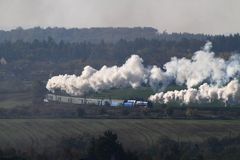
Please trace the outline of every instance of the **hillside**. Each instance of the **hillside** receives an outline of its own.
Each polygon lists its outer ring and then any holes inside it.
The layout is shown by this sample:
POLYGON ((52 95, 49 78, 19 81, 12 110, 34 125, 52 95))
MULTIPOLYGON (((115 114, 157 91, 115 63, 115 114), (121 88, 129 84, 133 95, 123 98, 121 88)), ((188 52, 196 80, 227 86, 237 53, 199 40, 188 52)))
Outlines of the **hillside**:
MULTIPOLYGON (((60 42, 48 36, 47 40, 35 40, 32 42, 24 42, 22 39, 15 42, 4 41, 3 43, 0 43, 0 58, 3 63, 0 63, 0 80, 10 80, 14 77, 15 80, 25 80, 29 81, 36 80, 47 80, 51 76, 62 74, 80 74, 85 65, 89 65, 98 69, 105 65, 109 66, 116 65, 120 66, 133 54, 139 55, 144 61, 144 65, 157 65, 161 67, 167 62, 171 60, 171 57, 185 57, 189 58, 192 57, 193 53, 201 48, 205 44, 206 40, 194 40, 182 39, 179 41, 171 41, 156 39, 149 40, 144 38, 140 39, 136 39, 132 41, 120 40, 115 43, 107 43, 103 41, 97 44, 85 42, 80 43, 60 42)), ((213 45, 212 49, 216 54, 217 57, 228 59, 232 53, 239 53, 240 49, 240 38, 239 33, 235 35, 227 36, 216 36, 211 38, 213 45)))
POLYGON ((110 27, 106 28, 74 28, 70 29, 62 28, 48 28, 44 29, 39 27, 34 27, 36 28, 25 29, 19 28, 9 31, 0 31, 0 42, 2 42, 6 40, 11 41, 22 40, 27 42, 31 42, 36 39, 41 40, 47 40, 48 37, 52 37, 54 39, 58 42, 62 41, 71 42, 85 42, 97 43, 101 42, 103 40, 106 42, 116 42, 120 40, 121 39, 130 40, 128 41, 133 40, 137 38, 142 38, 151 39, 156 38, 158 34, 156 29, 150 27, 146 27, 142 28, 143 27, 127 28, 114 28, 110 27))
POLYGON ((170 40, 181 40, 182 38, 191 39, 206 40, 209 36, 201 34, 179 33, 175 33, 169 34, 165 32, 161 33, 156 29, 151 27, 135 27, 131 28, 127 27, 119 27, 113 28, 115 27, 89 28, 69 28, 71 29, 63 28, 49 28, 51 27, 46 28, 34 27, 36 28, 23 29, 20 27, 9 31, 0 30, 0 42, 9 41, 13 42, 18 40, 22 40, 27 42, 31 42, 37 39, 41 41, 46 40, 51 37, 58 42, 62 41, 69 42, 78 42, 76 43, 85 42, 98 43, 102 41, 102 40, 108 43, 115 43, 121 39, 129 41, 135 40, 137 38, 153 39, 170 40))
MULTIPOLYGON (((71 74, 80 75, 84 67, 89 65, 99 70, 103 65, 110 66, 116 65, 121 66, 133 54, 139 55, 144 61, 143 63, 145 67, 156 65, 162 68, 165 63, 171 60, 171 57, 182 57, 191 58, 195 51, 198 51, 206 43, 206 39, 202 39, 193 34, 172 34, 162 33, 153 39, 145 37, 143 38, 119 40, 116 42, 106 43, 105 40, 97 43, 85 42, 76 42, 70 41, 74 35, 78 38, 85 38, 77 33, 88 32, 88 39, 92 36, 98 37, 117 34, 126 35, 135 35, 135 38, 141 36, 140 32, 143 32, 149 37, 157 32, 154 28, 100 28, 78 29, 50 28, 44 29, 40 28, 26 29, 19 28, 11 31, 0 31, 0 38, 4 39, 4 42, 0 43, 0 57, 1 61, 0 68, 0 108, 11 108, 11 113, 7 110, 2 110, 0 114, 4 116, 24 114, 29 114, 40 115, 32 109, 29 113, 27 107, 33 108, 32 101, 32 83, 38 81, 47 82, 49 78, 61 74, 71 74), (72 37, 64 42, 59 39, 69 36, 72 37), (13 39, 6 39, 10 34, 13 39), (43 40, 38 36, 43 35, 43 40), (70 33, 74 31, 77 34, 70 33), (59 36, 54 38, 55 34, 59 36), (30 36, 31 40, 27 40, 30 36), (39 38, 38 41, 34 38, 39 38)), ((225 36, 203 36, 210 39, 213 45, 212 51, 216 53, 216 57, 221 57, 227 60, 232 53, 239 53, 240 49, 240 34, 225 36)), ((147 99, 154 92, 145 86, 139 90, 142 92, 126 89, 114 89, 91 95, 88 97, 108 97, 121 99, 138 97, 147 99)), ((214 106, 220 106, 218 104, 214 106)))

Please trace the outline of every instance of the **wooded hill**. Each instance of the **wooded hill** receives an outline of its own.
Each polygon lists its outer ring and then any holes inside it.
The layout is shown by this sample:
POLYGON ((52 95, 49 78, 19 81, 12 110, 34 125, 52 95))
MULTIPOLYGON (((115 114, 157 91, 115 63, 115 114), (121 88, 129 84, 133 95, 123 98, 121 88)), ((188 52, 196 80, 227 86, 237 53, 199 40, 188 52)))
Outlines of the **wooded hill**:
POLYGON ((103 40, 108 43, 115 43, 121 39, 129 41, 135 40, 137 38, 154 39, 158 39, 163 40, 161 39, 172 40, 180 40, 183 38, 190 39, 194 39, 205 40, 208 36, 201 34, 179 33, 175 33, 169 34, 166 32, 161 32, 154 28, 150 27, 136 27, 132 28, 124 27, 112 28, 114 27, 96 28, 73 28, 69 29, 63 28, 51 28, 49 27, 44 29, 44 28, 37 27, 28 29, 23 29, 20 27, 9 31, 0 31, 0 42, 6 41, 13 41, 22 40, 27 42, 31 42, 36 39, 40 40, 40 41, 49 39, 47 37, 51 37, 57 42, 63 41, 72 42, 78 42, 76 43, 87 41, 85 42, 98 43, 103 40))
MULTIPOLYGON (((205 36, 205 39, 195 39, 197 38, 190 39, 184 38, 180 40, 171 40, 139 38, 129 41, 125 39, 121 39, 113 43, 102 40, 98 43, 84 42, 78 42, 60 41, 50 37, 45 40, 37 39, 27 42, 24 39, 15 41, 7 41, 7 38, 4 42, 0 43, 0 79, 12 79, 13 77, 19 79, 30 80, 37 79, 44 80, 48 79, 49 75, 62 74, 68 73, 69 74, 80 74, 84 66, 90 65, 96 68, 99 68, 104 65, 110 66, 123 64, 131 54, 137 54, 143 58, 145 65, 156 65, 161 66, 175 56, 178 57, 185 57, 189 58, 206 43, 207 39, 213 43, 213 51, 219 56, 227 59, 232 53, 239 53, 240 49, 240 37, 238 33, 234 35, 226 36, 213 36, 209 37, 205 36)), ((25 39, 28 36, 24 34, 25 39)), ((24 33, 28 31, 23 30, 24 33)), ((13 32, 12 30, 9 34, 13 32)), ((93 36, 97 34, 92 34, 93 36)))

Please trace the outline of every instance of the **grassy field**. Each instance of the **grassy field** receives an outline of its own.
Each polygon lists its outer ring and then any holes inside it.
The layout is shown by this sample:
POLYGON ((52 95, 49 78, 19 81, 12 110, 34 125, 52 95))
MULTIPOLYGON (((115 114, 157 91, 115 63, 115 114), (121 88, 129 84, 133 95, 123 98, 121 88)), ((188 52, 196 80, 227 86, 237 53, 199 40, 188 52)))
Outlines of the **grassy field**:
MULTIPOLYGON (((98 93, 91 93, 87 96, 94 97, 100 97, 100 98, 104 97, 108 98, 110 97, 116 99, 122 99, 137 98, 135 97, 140 98, 148 99, 149 96, 155 93, 152 88, 148 87, 140 87, 136 89, 130 88, 125 88, 113 89, 102 91, 98 93)), ((175 90, 179 90, 185 88, 180 86, 174 85, 169 85, 166 89, 166 91, 175 90)))
POLYGON ((141 88, 134 89, 130 88, 118 89, 113 89, 102 91, 98 93, 91 93, 88 95, 89 97, 102 98, 107 98, 120 99, 124 99, 135 98, 135 97, 147 99, 150 95, 154 93, 153 90, 149 87, 139 87, 141 88))
POLYGON ((172 138, 187 141, 200 141, 211 136, 221 137, 226 136, 234 136, 240 133, 240 120, 213 120, 215 121, 207 120, 165 120, 143 119, 139 120, 135 119, 123 119, 119 120, 103 119, 0 119, 0 147, 14 147, 20 149, 27 149, 28 147, 41 148, 54 148, 62 137, 73 137, 78 135, 82 135, 86 133, 92 135, 98 135, 109 129, 115 132, 119 135, 120 140, 127 148, 143 148, 155 143, 161 136, 168 136, 172 138))
POLYGON ((31 94, 28 92, 24 92, 20 93, 0 93, 0 108, 12 108, 18 106, 24 105, 28 105, 31 104, 31 94))

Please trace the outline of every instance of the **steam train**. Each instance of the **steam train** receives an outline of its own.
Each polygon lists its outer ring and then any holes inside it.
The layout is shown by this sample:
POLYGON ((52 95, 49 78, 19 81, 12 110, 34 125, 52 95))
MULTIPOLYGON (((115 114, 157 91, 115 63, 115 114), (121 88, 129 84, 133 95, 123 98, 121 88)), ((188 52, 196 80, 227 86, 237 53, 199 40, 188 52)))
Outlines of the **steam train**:
POLYGON ((66 96, 51 94, 46 94, 44 101, 44 102, 48 103, 49 102, 58 102, 63 103, 80 104, 88 104, 100 106, 123 107, 131 108, 134 107, 142 107, 147 108, 151 107, 151 103, 147 101, 131 99, 129 100, 111 99, 104 99, 86 98, 78 97, 66 96))

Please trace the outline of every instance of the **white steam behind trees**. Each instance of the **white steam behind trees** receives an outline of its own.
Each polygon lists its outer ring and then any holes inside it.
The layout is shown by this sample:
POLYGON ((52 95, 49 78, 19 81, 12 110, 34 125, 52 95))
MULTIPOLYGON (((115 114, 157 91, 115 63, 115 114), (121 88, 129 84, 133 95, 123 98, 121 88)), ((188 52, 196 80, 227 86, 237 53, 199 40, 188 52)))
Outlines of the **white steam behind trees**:
POLYGON ((57 89, 63 90, 67 93, 73 95, 82 95, 91 92, 97 92, 103 90, 114 88, 119 88, 130 87, 135 88, 140 86, 143 84, 148 84, 156 91, 163 91, 170 83, 174 83, 185 86, 189 89, 178 91, 161 92, 154 95, 150 96, 149 100, 160 103, 168 103, 174 101, 181 103, 199 102, 204 101, 209 101, 217 99, 225 102, 230 99, 233 100, 239 95, 239 84, 237 80, 234 79, 239 76, 240 68, 240 57, 237 55, 233 55, 227 60, 215 57, 214 51, 211 53, 212 43, 208 41, 202 49, 202 50, 195 52, 191 59, 174 57, 161 68, 157 66, 147 67, 143 66, 143 59, 137 55, 133 55, 121 66, 113 66, 111 67, 103 66, 99 71, 87 65, 80 76, 72 75, 61 75, 53 77, 49 80, 46 86, 48 90, 53 91, 57 89), (197 89, 191 88, 198 85, 202 85, 197 89))

